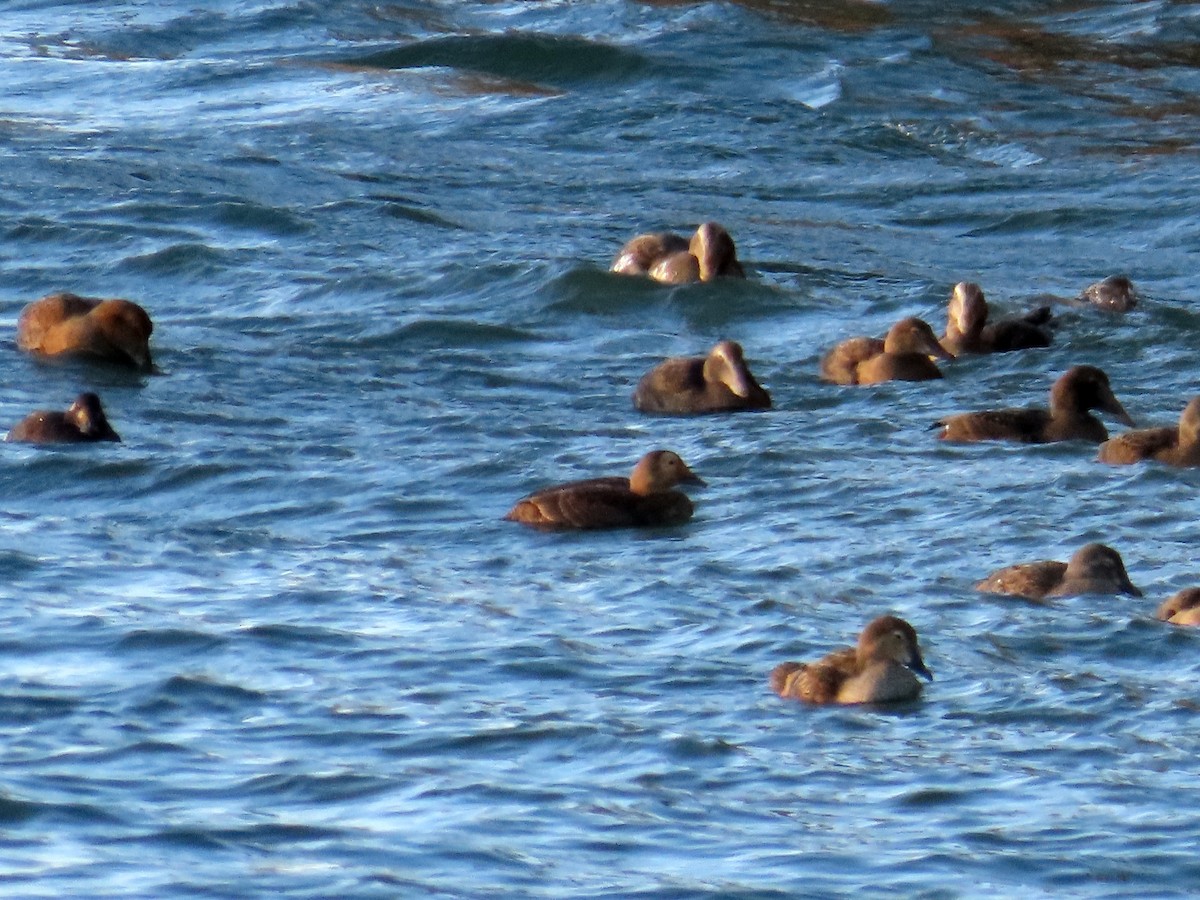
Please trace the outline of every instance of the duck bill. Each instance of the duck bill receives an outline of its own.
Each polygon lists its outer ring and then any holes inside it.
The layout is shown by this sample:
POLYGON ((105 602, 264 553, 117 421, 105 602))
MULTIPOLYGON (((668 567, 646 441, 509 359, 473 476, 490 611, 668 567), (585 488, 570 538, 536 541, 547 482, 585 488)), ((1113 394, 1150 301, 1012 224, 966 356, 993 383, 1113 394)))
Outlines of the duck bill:
POLYGON ((939 360, 947 361, 955 359, 955 355, 947 350, 935 339, 927 343, 924 349, 927 355, 934 361, 939 360))
POLYGON ((744 399, 749 397, 752 391, 749 373, 745 370, 739 367, 734 369, 730 374, 727 385, 735 395, 744 399))
POLYGON ((933 674, 926 666, 921 657, 918 655, 912 658, 908 663, 908 668, 917 674, 929 681, 933 681, 933 674))
POLYGON ((682 483, 693 484, 699 486, 706 486, 707 482, 690 470, 687 473, 679 478, 679 482, 682 483))
POLYGON ((1110 413, 1120 422, 1130 427, 1136 427, 1136 423, 1113 394, 1109 393, 1108 396, 1104 398, 1104 402, 1101 408, 1110 413))
POLYGON ((1140 598, 1144 596, 1143 592, 1134 585, 1126 577, 1123 588, 1125 594, 1140 598))

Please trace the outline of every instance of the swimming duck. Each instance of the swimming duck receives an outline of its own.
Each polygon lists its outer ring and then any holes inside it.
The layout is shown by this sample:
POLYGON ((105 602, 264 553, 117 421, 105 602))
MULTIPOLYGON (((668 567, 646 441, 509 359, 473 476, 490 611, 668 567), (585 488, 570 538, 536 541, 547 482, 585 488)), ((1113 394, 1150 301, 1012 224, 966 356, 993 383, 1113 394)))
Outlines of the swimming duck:
POLYGON ((1186 588, 1173 595, 1161 604, 1156 612, 1156 618, 1176 625, 1200 625, 1200 588, 1186 588))
POLYGON ((1131 583, 1119 553, 1110 547, 1099 543, 1089 543, 1078 549, 1067 563, 1056 561, 1041 561, 1014 565, 996 571, 976 585, 976 590, 988 593, 1018 596, 1036 600, 1047 598, 1081 594, 1108 594, 1121 593, 1139 597, 1143 593, 1131 583))
POLYGON ((1099 448, 1098 460, 1112 464, 1128 464, 1151 459, 1177 466, 1200 466, 1200 396, 1191 400, 1184 409, 1177 426, 1143 429, 1126 432, 1101 444, 1099 448))
POLYGON ((724 340, 716 344, 705 357, 670 357, 643 376, 634 392, 633 401, 635 408, 644 412, 676 414, 693 414, 771 408, 771 398, 753 377, 745 362, 742 347, 734 341, 724 340))
POLYGON ((909 623, 895 616, 885 615, 871 621, 859 636, 857 646, 836 651, 812 664, 785 662, 775 667, 770 675, 770 687, 783 698, 792 698, 816 704, 880 703, 916 699, 923 688, 915 673, 931 681, 933 677, 923 661, 915 631, 909 623))
POLYGON ((677 454, 667 449, 649 452, 639 460, 630 477, 603 477, 568 483, 540 490, 517 502, 504 518, 536 527, 586 529, 671 525, 686 522, 693 515, 693 505, 685 494, 672 488, 681 483, 704 484, 703 480, 694 474, 677 454))
POLYGON ((941 339, 942 347, 956 356, 966 353, 992 353, 1051 346, 1052 334, 1040 325, 1049 319, 1049 307, 1042 307, 1021 318, 1006 318, 988 325, 989 309, 983 291, 977 283, 960 282, 954 287, 949 304, 946 332, 941 339))
POLYGON ((5 440, 13 442, 42 443, 74 443, 121 440, 108 421, 96 393, 81 393, 65 412, 47 411, 37 411, 29 415, 10 430, 5 440))
POLYGON ((869 337, 855 337, 839 343, 822 358, 820 365, 820 375, 824 380, 843 385, 870 385, 892 380, 917 381, 943 378, 942 373, 930 358, 953 359, 952 355, 942 347, 930 326, 920 318, 910 317, 901 320, 892 326, 883 340, 869 337))
POLYGON ((17 342, 20 349, 43 355, 76 354, 94 357, 146 370, 153 368, 148 342, 153 326, 148 315, 142 307, 128 300, 87 298, 70 293, 55 293, 37 300, 25 307, 18 321, 17 342))
POLYGON ((1049 410, 1034 408, 1014 408, 957 414, 941 419, 933 427, 942 427, 941 439, 951 441, 1011 440, 1027 443, 1042 443, 1077 439, 1100 443, 1108 438, 1105 426, 1088 411, 1100 409, 1111 413, 1124 424, 1134 426, 1133 421, 1113 394, 1106 374, 1093 365, 1073 366, 1055 382, 1051 389, 1049 410))
POLYGON ((1129 278, 1123 275, 1111 275, 1101 281, 1091 284, 1081 292, 1077 299, 1103 309, 1118 312, 1125 312, 1135 308, 1140 298, 1129 278))
POLYGON ((622 274, 646 275, 657 281, 670 284, 684 284, 699 281, 708 281, 721 276, 745 277, 744 271, 736 256, 736 248, 730 235, 719 223, 709 221, 700 225, 690 240, 669 232, 638 235, 625 244, 610 267, 611 271, 622 274))

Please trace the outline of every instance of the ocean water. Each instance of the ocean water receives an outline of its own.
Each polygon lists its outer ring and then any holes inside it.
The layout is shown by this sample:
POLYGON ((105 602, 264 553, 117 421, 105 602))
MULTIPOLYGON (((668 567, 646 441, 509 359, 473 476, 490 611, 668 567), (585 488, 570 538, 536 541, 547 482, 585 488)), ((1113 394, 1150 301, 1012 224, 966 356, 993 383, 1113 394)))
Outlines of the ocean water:
POLYGON ((1200 579, 1195 519, 1200 472, 1096 464, 1092 446, 942 445, 927 426, 950 411, 1043 402, 1055 376, 1077 362, 1102 366, 1138 424, 1170 424, 1197 388, 1199 225, 1195 216, 1200 4, 1176 2, 478 2, 11 2, 0 21, 0 356, 0 428, 95 389, 123 443, 59 449, 0 444, 2 641, 0 672, 0 889, 6 897, 469 897, 1186 896, 1200 890, 1195 783, 1200 633, 1155 622, 1157 603, 1200 579), (1022 310, 1046 293, 1067 297, 1114 271, 1134 278, 1144 302, 1127 316, 1063 307, 1053 348, 952 362, 942 382, 842 389, 817 381, 817 361, 832 343, 919 314, 941 328, 951 285, 975 279, 998 310, 1022 310), (546 483, 627 471, 644 451, 672 447, 708 482, 686 527, 644 531, 546 535, 500 520, 515 499, 546 483), (886 611, 914 624, 935 678, 921 701, 888 708, 809 708, 774 697, 765 679, 776 662, 822 656, 886 611), (158 375, 31 358, 15 349, 15 322, 25 304, 53 290, 133 298, 151 311, 158 375), (775 410, 700 419, 642 417, 629 404, 637 378, 666 355, 700 353, 721 338, 739 339, 775 410), (689 230, 709 218, 729 227, 750 278, 671 288, 605 272, 621 243, 641 230, 689 230), (1002 564, 1066 556, 1090 539, 1116 546, 1145 598, 1083 596, 1040 604, 976 594, 973 583, 1002 564))

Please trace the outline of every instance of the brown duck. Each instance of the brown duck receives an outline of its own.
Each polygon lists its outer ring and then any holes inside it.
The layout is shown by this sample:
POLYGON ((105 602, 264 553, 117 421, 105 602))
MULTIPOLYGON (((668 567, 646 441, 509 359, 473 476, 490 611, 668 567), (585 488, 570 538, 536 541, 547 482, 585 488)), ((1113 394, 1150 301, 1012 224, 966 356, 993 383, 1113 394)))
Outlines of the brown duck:
POLYGON ((47 411, 37 411, 29 415, 11 429, 6 437, 6 441, 33 443, 74 443, 121 440, 108 421, 97 395, 93 393, 81 393, 65 412, 47 411))
POLYGON ((1173 595, 1161 604, 1156 612, 1156 618, 1177 625, 1200 625, 1200 588, 1186 588, 1173 595))
POLYGON ((992 353, 1051 346, 1052 334, 1038 323, 1047 319, 1049 314, 1048 306, 1041 308, 1022 318, 1007 318, 988 324, 989 310, 983 291, 977 283, 959 282, 953 290, 949 304, 946 332, 941 339, 942 346, 956 357, 965 353, 992 353))
POLYGON ((1053 597, 1083 594, 1110 594, 1121 593, 1140 597, 1143 593, 1131 583, 1119 553, 1110 547, 1097 543, 1090 543, 1077 550, 1068 562, 1042 561, 1014 565, 996 571, 976 585, 976 590, 988 593, 1018 596, 1036 600, 1053 597))
POLYGON ((681 483, 704 484, 673 451, 656 449, 640 459, 630 477, 603 477, 568 483, 540 490, 519 501, 504 518, 533 526, 550 529, 589 529, 673 525, 685 522, 693 515, 693 505, 685 494, 672 488, 681 483))
POLYGON ((708 281, 721 276, 745 277, 745 272, 737 258, 735 245, 729 233, 718 223, 709 221, 700 225, 690 240, 669 232, 638 235, 625 244, 610 267, 611 271, 622 274, 646 275, 657 281, 670 284, 684 284, 699 281, 708 281))
POLYGON ((1081 292, 1077 300, 1110 311, 1125 312, 1135 308, 1140 298, 1130 279, 1123 275, 1112 275, 1098 282, 1091 284, 1081 292))
POLYGON ((893 380, 916 381, 943 378, 942 373, 930 358, 953 359, 952 355, 942 347, 930 326, 920 318, 910 317, 901 320, 892 326, 883 340, 869 337, 857 337, 841 342, 824 356, 820 364, 820 375, 824 380, 843 385, 869 385, 893 380))
POLYGON ((1113 394, 1106 373, 1092 365, 1074 366, 1060 377, 1051 388, 1049 410, 1034 408, 1015 408, 957 414, 942 419, 933 426, 943 428, 941 439, 951 441, 1011 440, 1027 443, 1042 443, 1077 439, 1100 443, 1108 438, 1105 426, 1088 411, 1097 408, 1111 413, 1120 421, 1132 427, 1133 421, 1113 394))
POLYGON ((775 667, 770 675, 770 686, 779 696, 817 704, 880 703, 916 699, 923 688, 915 673, 929 680, 933 677, 923 661, 916 633, 911 625, 898 617, 888 615, 874 619, 860 634, 857 645, 834 652, 814 663, 785 662, 775 667))
POLYGON ((18 320, 17 341, 19 349, 47 356, 72 354, 91 357, 147 370, 153 366, 148 343, 153 328, 150 318, 142 307, 128 300, 87 298, 70 293, 58 293, 46 296, 26 306, 18 320))
POLYGON ((644 412, 672 414, 695 414, 771 408, 771 398, 753 377, 744 359, 742 347, 734 341, 724 340, 715 345, 705 357, 670 357, 643 376, 634 392, 633 401, 635 408, 644 412))
POLYGON ((1112 464, 1129 464, 1151 459, 1177 466, 1200 466, 1200 396, 1191 400, 1184 409, 1177 426, 1135 430, 1126 432, 1101 444, 1099 448, 1098 460, 1112 464))

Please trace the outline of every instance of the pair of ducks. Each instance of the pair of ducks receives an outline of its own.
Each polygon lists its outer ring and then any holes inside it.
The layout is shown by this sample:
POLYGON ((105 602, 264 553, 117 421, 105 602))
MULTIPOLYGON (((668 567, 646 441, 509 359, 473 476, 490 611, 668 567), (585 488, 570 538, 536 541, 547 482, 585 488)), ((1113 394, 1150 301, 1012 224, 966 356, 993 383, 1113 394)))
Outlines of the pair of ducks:
POLYGON ((620 250, 610 267, 613 273, 647 276, 656 281, 668 284, 684 284, 712 280, 719 277, 745 277, 745 272, 737 257, 735 245, 727 230, 718 223, 709 220, 700 225, 690 239, 671 232, 641 234, 628 241, 620 250))
POLYGON ((1109 464, 1130 464, 1150 460, 1181 467, 1200 466, 1200 397, 1192 398, 1185 407, 1176 425, 1132 430, 1110 439, 1103 423, 1090 410, 1106 411, 1130 428, 1136 424, 1113 393, 1107 375, 1096 366, 1074 366, 1057 379, 1051 389, 1049 409, 1028 408, 981 411, 948 416, 935 423, 934 428, 942 428, 941 439, 951 441, 1010 440, 1027 443, 1043 443, 1068 440, 1083 440, 1099 444, 1098 459, 1109 464))
POLYGON ((939 339, 929 324, 920 318, 908 317, 894 324, 883 339, 863 336, 851 338, 838 344, 821 359, 820 368, 821 379, 843 385, 872 385, 894 380, 917 381, 938 379, 943 377, 934 359, 949 360, 967 353, 991 353, 1050 346, 1052 335, 1043 325, 1049 318, 1049 307, 1043 307, 1024 317, 989 322, 989 308, 980 285, 969 282, 959 282, 954 288, 949 302, 946 333, 939 339))
MULTIPOLYGON (((971 282, 959 282, 953 289, 948 306, 946 332, 938 339, 929 324, 918 318, 910 317, 895 323, 884 338, 856 337, 838 344, 821 360, 820 373, 823 379, 840 385, 871 385, 893 380, 917 381, 937 379, 943 376, 934 359, 947 360, 966 354, 986 354, 1051 346, 1054 334, 1046 327, 1053 320, 1050 306, 1044 305, 1023 316, 989 322, 990 311, 981 286, 971 282)), ((1089 286, 1072 302, 1049 296, 1045 300, 1092 306, 1115 311, 1127 311, 1136 305, 1139 298, 1129 278, 1115 274, 1089 286)))
MULTIPOLYGON (((781 697, 813 704, 873 704, 914 700, 921 696, 922 684, 917 675, 932 681, 932 674, 924 663, 915 629, 905 620, 887 614, 871 621, 861 633, 856 647, 836 651, 814 663, 785 662, 773 668, 769 678, 770 687, 781 697)), ((1088 593, 1123 593, 1141 597, 1141 591, 1132 584, 1119 554, 1108 546, 1094 542, 1079 549, 1068 562, 1044 561, 1014 565, 997 571, 976 585, 976 590, 1038 599, 1088 593)), ((1178 624, 1200 624, 1200 587, 1179 592, 1160 607, 1157 617, 1178 624)))
MULTIPOLYGON (((151 319, 142 307, 128 300, 87 298, 70 293, 56 293, 27 305, 17 322, 17 344, 20 349, 46 357, 73 355, 102 360, 147 371, 154 370, 148 342, 153 329, 151 319)), ((90 391, 80 394, 65 412, 35 411, 9 430, 6 440, 36 443, 74 443, 121 440, 108 421, 98 396, 90 391)))
MULTIPOLYGON (((976 585, 976 589, 982 592, 1022 597, 1034 600, 1082 594, 1124 594, 1141 598, 1144 593, 1131 582, 1119 553, 1112 548, 1100 543, 1089 543, 1077 550, 1067 562, 1041 561, 1005 567, 993 573, 976 585)), ((1200 625, 1200 588, 1186 588, 1171 596, 1160 605, 1155 614, 1157 619, 1178 625, 1200 625)))

